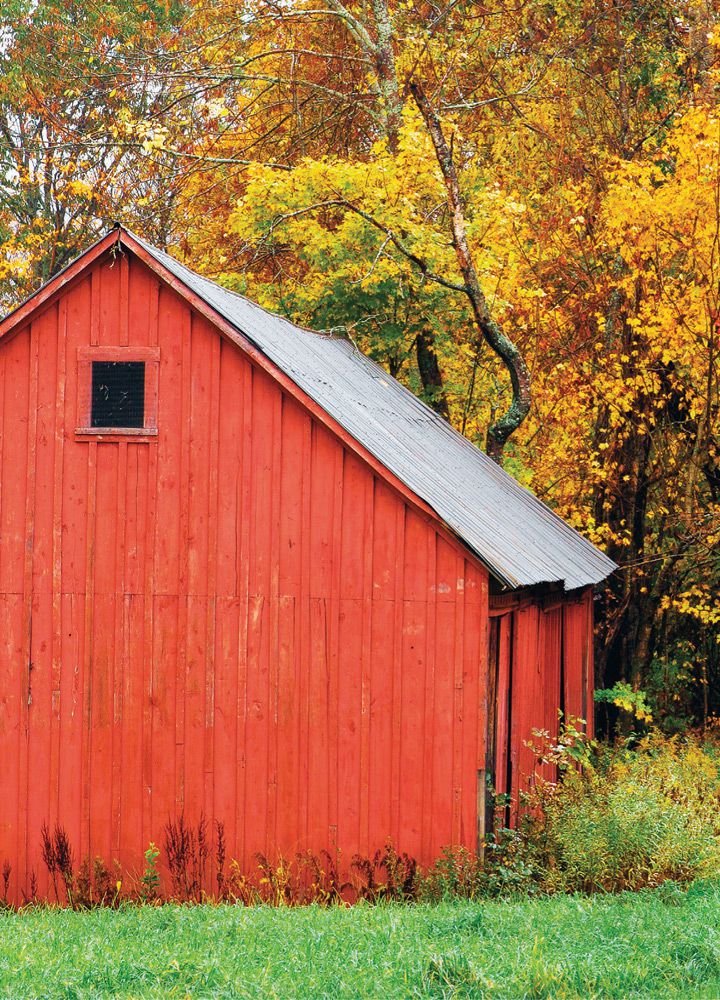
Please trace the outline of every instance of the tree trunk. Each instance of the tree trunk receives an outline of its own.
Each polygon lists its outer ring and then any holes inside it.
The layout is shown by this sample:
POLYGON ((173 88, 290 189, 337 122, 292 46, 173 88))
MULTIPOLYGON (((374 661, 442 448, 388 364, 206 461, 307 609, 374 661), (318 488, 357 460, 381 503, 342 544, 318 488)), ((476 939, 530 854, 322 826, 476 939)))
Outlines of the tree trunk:
POLYGON ((445 420, 450 421, 449 407, 435 346, 435 335, 429 327, 423 326, 416 336, 416 353, 418 368, 426 399, 430 406, 445 420))
POLYGON ((403 100, 399 90, 393 45, 393 31, 386 0, 373 0, 373 10, 377 35, 374 58, 380 94, 383 102, 389 148, 393 154, 397 152, 403 100))
POLYGON ((452 152, 445 138, 440 121, 430 104, 421 85, 414 80, 410 85, 410 90, 431 136, 439 166, 445 182, 452 227, 453 242, 459 267, 471 305, 476 325, 484 340, 499 357, 509 373, 513 395, 509 409, 490 425, 487 434, 487 453, 495 462, 501 463, 505 445, 512 434, 517 430, 528 414, 531 402, 531 379, 529 370, 519 349, 506 335, 491 316, 485 296, 481 288, 467 238, 465 218, 459 183, 452 152))

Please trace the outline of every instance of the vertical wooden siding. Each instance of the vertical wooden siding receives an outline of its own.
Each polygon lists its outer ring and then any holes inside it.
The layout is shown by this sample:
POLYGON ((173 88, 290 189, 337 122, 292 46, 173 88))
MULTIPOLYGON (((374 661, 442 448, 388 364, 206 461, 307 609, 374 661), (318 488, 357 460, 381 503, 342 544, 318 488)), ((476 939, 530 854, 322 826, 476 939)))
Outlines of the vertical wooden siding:
MULTIPOLYGON (((587 731, 593 734, 593 622, 592 589, 579 594, 569 596, 560 603, 545 608, 541 600, 523 605, 512 613, 513 632, 510 700, 511 704, 509 741, 514 809, 518 807, 519 794, 527 788, 537 770, 533 749, 527 746, 533 730, 545 730, 552 738, 558 735, 558 708, 563 711, 564 717, 585 720, 587 731)), ((541 772, 545 778, 554 779, 554 772, 547 767, 541 772)))
POLYGON ((482 766, 487 642, 487 574, 444 530, 407 502, 352 452, 139 263, 125 257, 113 263, 107 258, 0 347, 1 440, 0 516, 0 858, 11 861, 13 893, 24 891, 34 869, 41 894, 47 887, 39 846, 41 824, 63 823, 79 856, 100 855, 135 868, 170 816, 224 821, 231 855, 250 866, 254 854, 337 846, 346 854, 375 850, 387 837, 426 863, 450 842, 474 847, 477 769, 482 766), (160 347, 158 437, 152 440, 77 438, 77 347, 123 345, 160 347))

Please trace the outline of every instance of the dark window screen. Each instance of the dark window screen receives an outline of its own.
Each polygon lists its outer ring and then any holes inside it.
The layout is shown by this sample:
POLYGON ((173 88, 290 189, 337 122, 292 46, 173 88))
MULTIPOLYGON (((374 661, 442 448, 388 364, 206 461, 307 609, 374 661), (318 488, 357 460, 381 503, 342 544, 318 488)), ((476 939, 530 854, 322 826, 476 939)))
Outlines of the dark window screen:
POLYGON ((92 397, 91 426, 96 427, 119 428, 142 428, 144 424, 145 362, 134 362, 92 361, 92 397))

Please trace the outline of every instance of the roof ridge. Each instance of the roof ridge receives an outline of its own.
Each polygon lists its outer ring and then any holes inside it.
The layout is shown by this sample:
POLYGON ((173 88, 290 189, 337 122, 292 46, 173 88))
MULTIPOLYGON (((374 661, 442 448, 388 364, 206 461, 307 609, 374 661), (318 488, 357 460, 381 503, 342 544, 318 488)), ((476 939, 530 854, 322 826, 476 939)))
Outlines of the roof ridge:
POLYGON ((598 582, 616 568, 613 562, 532 492, 524 487, 463 435, 347 339, 316 333, 264 308, 247 297, 198 273, 128 231, 128 235, 257 347, 274 364, 441 518, 506 585, 519 586, 562 581, 568 590, 598 582), (392 422, 379 418, 379 412, 392 414, 392 422))
POLYGON ((213 278, 192 269, 188 265, 174 257, 166 251, 156 248, 126 227, 120 227, 122 232, 127 232, 132 238, 145 247, 148 252, 161 255, 171 261, 174 265, 182 268, 196 278, 208 283, 224 292, 237 298, 255 309, 261 310, 265 314, 288 324, 296 329, 322 339, 346 342, 348 338, 337 336, 312 329, 299 324, 280 313, 261 305, 237 290, 229 288, 213 278))

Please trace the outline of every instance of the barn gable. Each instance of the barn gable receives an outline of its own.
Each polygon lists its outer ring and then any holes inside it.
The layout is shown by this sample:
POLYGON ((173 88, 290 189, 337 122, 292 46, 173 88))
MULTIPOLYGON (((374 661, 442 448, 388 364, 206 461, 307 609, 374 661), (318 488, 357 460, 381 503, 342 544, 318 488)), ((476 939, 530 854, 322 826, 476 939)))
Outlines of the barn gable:
POLYGON ((59 280, 54 297, 37 297, 4 324, 0 350, 0 612, 4 685, 0 694, 0 797, 19 806, 0 815, 0 858, 8 857, 22 886, 33 867, 41 875, 38 833, 43 822, 64 824, 79 857, 99 855, 136 868, 146 845, 174 815, 222 820, 233 855, 250 867, 254 852, 340 846, 344 851, 373 850, 389 836, 419 858, 431 859, 447 843, 475 844, 476 780, 486 737, 479 713, 486 685, 488 573, 431 512, 362 455, 226 335, 135 253, 112 254, 112 240, 59 280), (141 357, 156 370, 155 425, 126 433, 104 432, 85 425, 88 364, 105 357, 141 357))
POLYGON ((567 591, 599 582, 615 569, 615 564, 388 374, 344 339, 324 336, 305 330, 199 275, 122 228, 116 235, 118 243, 137 253, 198 306, 209 307, 247 347, 252 345, 285 375, 399 481, 442 519, 488 568, 500 583, 511 588, 548 583, 562 583, 567 591))

